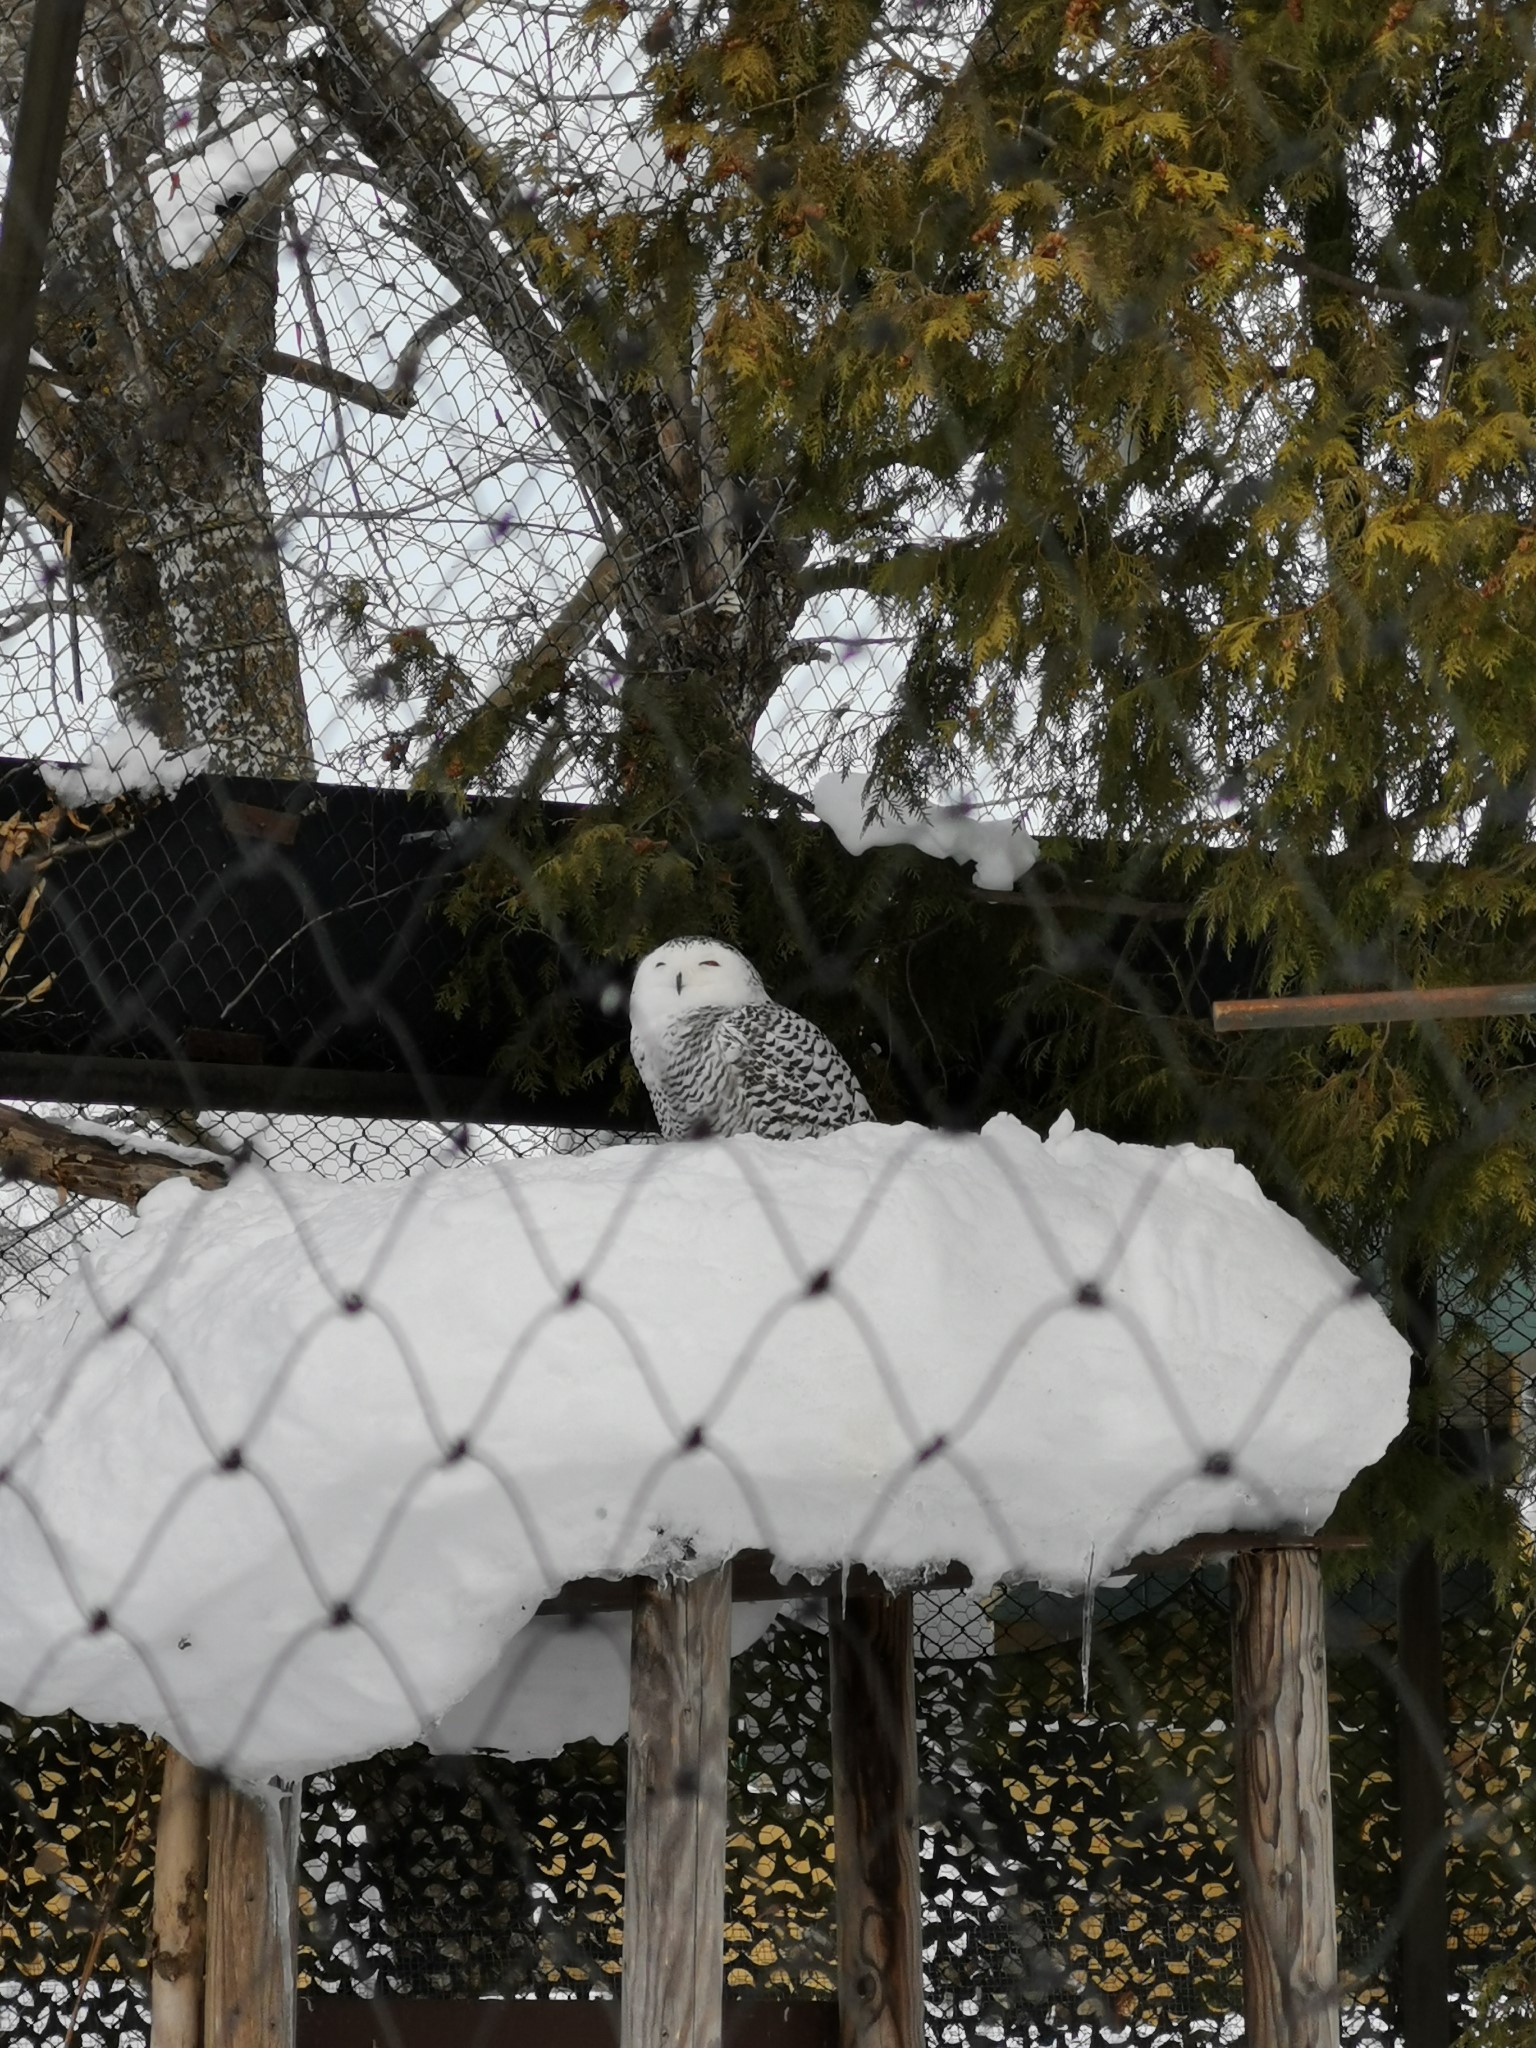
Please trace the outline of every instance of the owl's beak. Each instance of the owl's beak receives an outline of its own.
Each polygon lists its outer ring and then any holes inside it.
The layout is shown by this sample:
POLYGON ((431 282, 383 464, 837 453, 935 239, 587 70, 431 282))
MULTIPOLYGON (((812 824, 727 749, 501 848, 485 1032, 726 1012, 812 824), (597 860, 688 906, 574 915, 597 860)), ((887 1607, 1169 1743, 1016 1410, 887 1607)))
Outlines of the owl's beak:
POLYGON ((684 978, 683 974, 680 970, 676 976, 676 990, 679 995, 682 994, 684 978))

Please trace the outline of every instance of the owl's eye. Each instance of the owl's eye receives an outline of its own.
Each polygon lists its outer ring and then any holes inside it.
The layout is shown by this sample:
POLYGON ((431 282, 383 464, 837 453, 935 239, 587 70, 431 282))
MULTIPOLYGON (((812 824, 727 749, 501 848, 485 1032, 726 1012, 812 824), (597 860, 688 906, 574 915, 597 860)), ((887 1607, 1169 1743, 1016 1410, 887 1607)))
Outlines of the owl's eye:
POLYGON ((716 960, 712 959, 706 959, 698 963, 702 966, 707 967, 718 967, 720 963, 716 960))

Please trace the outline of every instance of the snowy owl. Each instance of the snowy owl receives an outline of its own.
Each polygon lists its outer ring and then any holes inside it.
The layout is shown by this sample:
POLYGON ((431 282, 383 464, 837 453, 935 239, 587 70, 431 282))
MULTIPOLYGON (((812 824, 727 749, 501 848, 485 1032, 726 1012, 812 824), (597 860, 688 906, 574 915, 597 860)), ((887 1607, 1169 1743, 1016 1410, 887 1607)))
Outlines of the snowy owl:
POLYGON ((638 964, 630 1000, 631 1050, 666 1140, 746 1132, 777 1139, 808 1137, 872 1118, 868 1104, 846 1062, 812 1021, 771 1000, 757 971, 739 951, 715 939, 688 936, 657 948, 638 964))

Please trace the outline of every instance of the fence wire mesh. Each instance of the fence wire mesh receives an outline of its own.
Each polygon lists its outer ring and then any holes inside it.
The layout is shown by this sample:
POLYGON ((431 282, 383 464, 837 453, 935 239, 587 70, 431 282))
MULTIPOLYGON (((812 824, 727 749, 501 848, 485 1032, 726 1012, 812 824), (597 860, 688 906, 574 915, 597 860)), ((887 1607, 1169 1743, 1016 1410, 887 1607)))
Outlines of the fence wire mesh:
MULTIPOLYGON (((1535 12, 1526 4, 734 0, 689 6, 468 0, 88 0, 78 54, 50 61, 42 1, 0 0, 0 130, 10 165, 0 275, 46 223, 41 294, 0 306, 0 395, 18 399, 0 566, 0 1598, 0 2035, 119 2048, 194 1971, 168 1922, 172 1796, 210 1801, 174 1878, 214 1919, 236 1843, 292 1886, 301 2039, 340 2048, 350 2008, 616 2006, 636 1917, 633 1582, 685 1580, 735 1556, 721 1973, 728 1999, 824 2019, 857 1976, 840 1951, 853 1892, 915 1830, 924 2025, 934 2044, 1234 2040, 1245 2023, 1233 1548, 1324 1559, 1329 1751, 1308 1812, 1332 1812, 1334 1896, 1308 1892, 1338 1951, 1339 2029, 1424 2048, 1431 2005, 1481 2048, 1536 2039, 1532 1545, 1536 701, 1535 12), (884 1722, 833 1732, 860 1566, 911 1592, 918 1784, 861 1837, 850 1787, 884 1722), (1218 1038, 1211 1005, 1283 994, 1321 999, 1287 1032, 1218 1038), (51 100, 65 131, 56 197, 41 144, 51 100)), ((206 2013, 171 2048, 245 2048, 211 1932, 206 2013)), ((701 1814, 715 1794, 680 1764, 668 1795, 701 1814)), ((1289 1994, 1327 2036, 1330 1981, 1289 1994)))

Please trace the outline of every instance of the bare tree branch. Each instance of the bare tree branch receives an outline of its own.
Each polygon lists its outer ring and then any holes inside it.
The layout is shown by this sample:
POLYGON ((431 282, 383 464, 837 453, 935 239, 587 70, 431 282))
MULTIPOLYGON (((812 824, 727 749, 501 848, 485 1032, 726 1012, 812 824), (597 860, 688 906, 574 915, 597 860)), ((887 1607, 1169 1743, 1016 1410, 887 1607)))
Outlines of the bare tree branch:
POLYGON ((436 312, 416 330, 398 358, 391 390, 394 395, 404 394, 408 400, 413 394, 425 350, 432 343, 472 316, 472 307, 462 298, 436 312))
POLYGON ((569 663, 595 639, 620 587, 622 569, 614 555, 606 551, 592 563, 582 581, 557 614, 535 647, 518 661, 504 679, 460 727, 440 743, 422 776, 428 786, 459 785, 495 755, 505 738, 513 714, 535 694, 557 692, 562 686, 569 663))
POLYGON ((409 390, 385 389, 337 369, 272 348, 264 353, 261 366, 265 371, 320 390, 373 412, 397 417, 402 415, 415 403, 409 390))
POLYGON ((379 167, 379 181, 406 212, 405 228, 455 286, 508 368, 557 434, 591 502, 611 515, 634 496, 636 483, 609 414, 607 395, 575 351, 556 308, 545 305, 533 283, 537 268, 528 245, 537 224, 529 202, 496 156, 359 0, 304 0, 303 13, 328 31, 327 47, 306 65, 306 74, 330 113, 355 137, 379 167), (470 200, 476 192, 490 213, 470 200))
POLYGON ((1467 302, 1442 296, 1411 287, 1396 287, 1354 277, 1318 264, 1299 254, 1282 250, 1276 252, 1275 260, 1293 273, 1369 302, 1406 305, 1434 320, 1458 327, 1465 325, 1470 311, 1467 302))
POLYGON ((424 69, 435 61, 448 37, 485 4, 485 0, 456 0, 420 36, 409 52, 411 63, 424 69))

